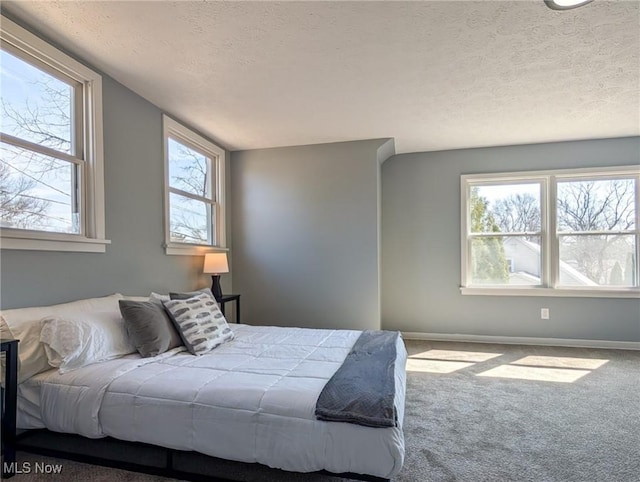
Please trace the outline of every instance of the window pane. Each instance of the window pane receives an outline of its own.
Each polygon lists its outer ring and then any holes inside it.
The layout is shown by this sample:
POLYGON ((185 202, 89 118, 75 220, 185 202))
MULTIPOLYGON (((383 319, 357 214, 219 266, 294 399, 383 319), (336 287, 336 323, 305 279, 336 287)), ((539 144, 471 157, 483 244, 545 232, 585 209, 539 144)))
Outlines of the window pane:
POLYGON ((598 180, 558 182, 557 189, 557 215, 558 231, 591 231, 628 230, 635 229, 635 179, 619 179, 617 180, 598 180))
POLYGON ((73 107, 74 87, 31 65, 2 49, 0 53, 0 80, 2 87, 0 97, 1 101, 0 128, 2 132, 44 146, 73 155, 73 107))
POLYGON ((582 236, 560 236, 560 284, 564 286, 638 286, 638 277, 636 272, 635 249, 635 235, 584 235, 582 236))
POLYGON ((211 190, 212 180, 208 182, 207 173, 210 163, 207 157, 192 149, 170 138, 168 140, 169 153, 168 157, 169 171, 169 183, 171 187, 196 195, 212 199, 211 190))
POLYGON ((174 193, 170 193, 170 238, 172 242, 176 242, 196 244, 212 244, 211 221, 211 205, 207 203, 182 196, 174 193))
POLYGON ((539 232, 541 228, 541 208, 540 197, 541 187, 540 183, 529 183, 527 184, 479 185, 471 186, 470 206, 471 232, 475 233, 486 232, 539 232))
POLYGON ((0 227, 71 233, 80 233, 80 228, 78 210, 74 192, 76 166, 71 163, 28 151, 20 148, 2 143, 0 149, 0 227))
POLYGON ((512 236, 508 237, 498 236, 492 237, 479 237, 471 239, 471 284, 515 285, 541 285, 541 237, 536 237, 512 236))

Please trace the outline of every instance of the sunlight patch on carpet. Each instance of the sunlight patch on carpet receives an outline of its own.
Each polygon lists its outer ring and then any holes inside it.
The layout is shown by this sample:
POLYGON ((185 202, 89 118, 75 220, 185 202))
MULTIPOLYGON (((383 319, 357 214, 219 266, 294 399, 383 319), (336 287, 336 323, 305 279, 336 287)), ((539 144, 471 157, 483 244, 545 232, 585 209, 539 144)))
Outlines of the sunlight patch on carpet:
POLYGON ((487 377, 506 378, 528 380, 567 383, 572 383, 590 373, 590 370, 569 369, 555 368, 543 368, 508 365, 500 366, 481 373, 476 376, 487 377))
POLYGON ((444 350, 432 349, 423 352, 411 355, 410 358, 452 361, 479 362, 486 361, 503 355, 500 353, 463 351, 459 350, 444 350))
POLYGON ((410 358, 407 361, 406 371, 415 372, 440 373, 444 374, 451 373, 464 368, 474 365, 474 363, 455 361, 427 360, 410 358))
POLYGON ((541 367, 570 368, 593 370, 600 367, 609 361, 605 359, 580 358, 570 357, 541 356, 528 356, 511 363, 517 365, 523 365, 541 367))

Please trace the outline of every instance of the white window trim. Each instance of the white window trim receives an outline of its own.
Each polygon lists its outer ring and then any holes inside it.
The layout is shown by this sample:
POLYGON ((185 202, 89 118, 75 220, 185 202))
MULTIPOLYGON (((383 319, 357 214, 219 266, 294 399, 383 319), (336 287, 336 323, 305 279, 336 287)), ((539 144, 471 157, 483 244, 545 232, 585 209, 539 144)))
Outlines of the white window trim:
MULTIPOLYGON (((464 295, 497 296, 583 297, 602 298, 640 298, 640 287, 625 288, 593 287, 585 288, 556 286, 558 275, 557 271, 559 264, 558 243, 556 237, 556 185, 558 180, 568 180, 572 178, 591 175, 616 177, 621 176, 630 176, 635 177, 640 186, 640 166, 620 166, 615 167, 568 169, 504 173, 470 174, 461 176, 461 281, 460 292, 464 295), (468 275, 470 271, 470 263, 468 242, 469 238, 469 191, 471 184, 478 182, 514 183, 544 179, 542 187, 541 208, 542 254, 542 286, 489 286, 468 286, 468 275)), ((640 232, 640 187, 636 191, 636 224, 634 232, 638 240, 640 232)), ((640 243, 636 241, 636 263, 640 264, 640 243)), ((640 269, 637 265, 638 273, 640 269)))
POLYGON ((83 235, 24 230, 7 228, 0 229, 0 249, 86 252, 103 253, 111 242, 105 238, 104 168, 103 153, 102 84, 101 76, 2 15, 0 26, 0 40, 12 46, 69 77, 83 84, 84 133, 85 164, 84 183, 81 187, 83 194, 83 235))
POLYGON ((225 201, 226 197, 225 184, 225 175, 226 155, 225 150, 163 113, 163 147, 164 169, 164 223, 165 239, 164 246, 166 255, 179 255, 200 256, 212 252, 226 252, 226 210, 225 201), (216 210, 215 221, 216 245, 202 245, 172 242, 170 236, 170 206, 169 202, 170 192, 169 177, 168 140, 170 136, 178 138, 196 146, 205 153, 217 158, 215 165, 215 184, 214 189, 216 210))

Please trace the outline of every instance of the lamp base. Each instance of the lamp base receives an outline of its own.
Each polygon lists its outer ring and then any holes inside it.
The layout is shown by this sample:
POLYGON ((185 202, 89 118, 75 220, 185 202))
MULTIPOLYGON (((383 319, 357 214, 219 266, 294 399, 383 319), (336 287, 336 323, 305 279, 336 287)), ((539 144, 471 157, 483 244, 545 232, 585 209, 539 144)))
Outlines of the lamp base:
POLYGON ((219 302, 222 296, 222 292, 220 284, 220 275, 212 275, 212 285, 211 290, 214 296, 214 298, 219 302))

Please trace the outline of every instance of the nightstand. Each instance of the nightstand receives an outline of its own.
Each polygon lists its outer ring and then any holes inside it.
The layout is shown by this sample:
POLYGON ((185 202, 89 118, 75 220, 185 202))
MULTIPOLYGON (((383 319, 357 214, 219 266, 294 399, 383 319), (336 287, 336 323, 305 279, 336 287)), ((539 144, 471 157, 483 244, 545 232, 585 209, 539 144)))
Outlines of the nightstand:
POLYGON ((240 294, 227 294, 222 296, 218 301, 222 314, 225 315, 225 305, 227 302, 236 301, 235 323, 240 323, 240 294))
POLYGON ((5 352, 5 387, 3 391, 4 396, 2 402, 2 451, 3 455, 2 460, 2 477, 7 478, 12 477, 15 473, 15 450, 16 428, 17 391, 18 351, 18 344, 19 340, 13 339, 5 339, 1 341, 1 352, 5 352))

